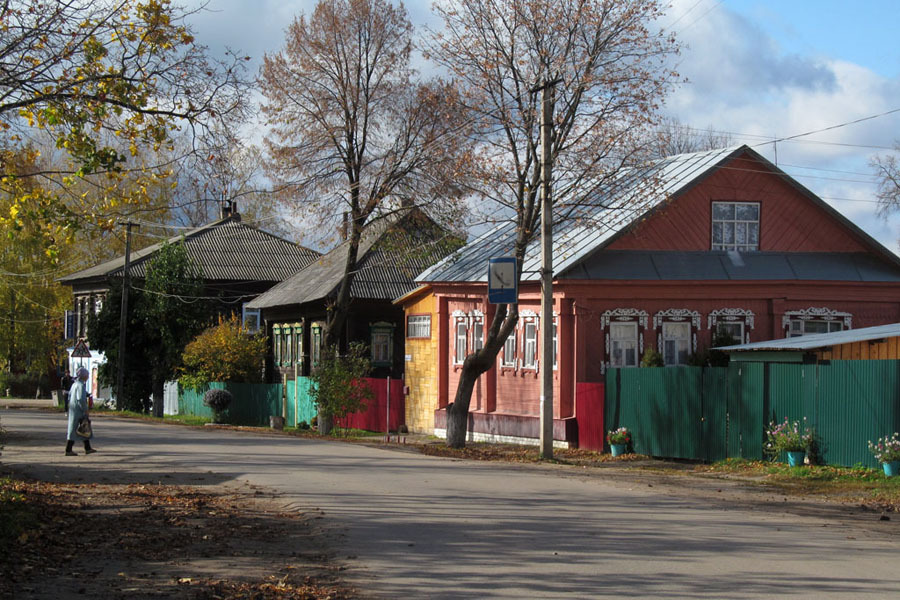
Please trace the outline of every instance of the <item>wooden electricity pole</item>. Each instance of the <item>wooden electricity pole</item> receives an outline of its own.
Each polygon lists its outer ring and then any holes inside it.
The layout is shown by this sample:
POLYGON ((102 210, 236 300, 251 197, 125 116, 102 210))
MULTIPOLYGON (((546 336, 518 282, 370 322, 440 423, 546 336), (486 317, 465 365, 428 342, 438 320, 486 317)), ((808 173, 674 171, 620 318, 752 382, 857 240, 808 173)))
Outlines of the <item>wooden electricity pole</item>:
POLYGON ((552 289, 553 271, 552 226, 552 196, 551 192, 552 164, 551 146, 552 142, 553 88, 561 80, 546 81, 540 87, 542 94, 541 133, 541 253, 542 260, 541 273, 541 319, 540 326, 542 346, 540 364, 542 379, 542 386, 540 398, 540 455, 542 459, 553 459, 553 451, 553 293, 552 289))
POLYGON ((126 242, 121 305, 119 342, 118 347, 118 361, 116 395, 117 408, 121 409, 124 396, 123 392, 126 348, 126 340, 129 282, 131 240, 132 227, 139 227, 138 224, 131 222, 122 223, 126 228, 126 242))

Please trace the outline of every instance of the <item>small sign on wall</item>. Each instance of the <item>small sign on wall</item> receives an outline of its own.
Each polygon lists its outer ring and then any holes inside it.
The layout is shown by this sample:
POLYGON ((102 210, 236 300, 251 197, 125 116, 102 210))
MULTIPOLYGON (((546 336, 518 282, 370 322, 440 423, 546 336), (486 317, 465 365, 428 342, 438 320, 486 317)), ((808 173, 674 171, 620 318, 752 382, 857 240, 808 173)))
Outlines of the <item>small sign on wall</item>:
POLYGON ((405 357, 405 361, 407 362, 411 362, 412 360, 412 355, 410 354, 406 354, 405 357))

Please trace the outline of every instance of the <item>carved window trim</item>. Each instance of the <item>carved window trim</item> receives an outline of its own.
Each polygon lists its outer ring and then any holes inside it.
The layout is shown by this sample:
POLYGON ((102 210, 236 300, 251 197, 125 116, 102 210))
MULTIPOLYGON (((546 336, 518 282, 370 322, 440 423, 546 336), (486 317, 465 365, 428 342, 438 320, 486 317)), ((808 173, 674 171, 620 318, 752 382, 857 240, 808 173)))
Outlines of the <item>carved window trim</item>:
POLYGON ((708 316, 708 327, 714 336, 719 323, 732 323, 739 322, 743 323, 744 339, 739 341, 742 343, 750 343, 750 330, 754 329, 754 324, 755 316, 752 310, 739 308, 722 308, 711 311, 708 316))
POLYGON ((601 315, 601 327, 604 333, 605 345, 605 359, 601 366, 601 372, 604 373, 611 367, 611 348, 610 325, 612 322, 621 323, 627 323, 629 322, 637 324, 637 335, 638 347, 637 366, 639 366, 644 352, 644 331, 647 326, 649 315, 646 311, 634 308, 617 308, 605 311, 601 315))
POLYGON ((796 320, 807 322, 812 321, 836 321, 841 322, 844 330, 852 329, 852 314, 848 312, 839 311, 825 307, 810 307, 806 309, 793 310, 785 311, 782 317, 782 327, 786 338, 790 336, 790 331, 791 321, 796 320))
POLYGON ((691 330, 690 337, 691 352, 697 353, 697 332, 699 331, 701 323, 700 312, 687 309, 678 309, 672 308, 659 311, 653 315, 653 326, 657 333, 657 351, 663 354, 663 339, 662 324, 665 322, 680 322, 689 321, 691 330))

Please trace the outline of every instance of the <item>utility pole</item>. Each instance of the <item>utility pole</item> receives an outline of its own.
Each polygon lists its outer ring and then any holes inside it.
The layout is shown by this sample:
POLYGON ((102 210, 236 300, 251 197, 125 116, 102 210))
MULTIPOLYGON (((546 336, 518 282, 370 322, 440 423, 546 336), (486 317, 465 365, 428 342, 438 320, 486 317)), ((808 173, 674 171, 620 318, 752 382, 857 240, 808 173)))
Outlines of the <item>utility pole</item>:
POLYGON ((541 274, 541 321, 540 326, 542 346, 541 361, 542 389, 540 399, 540 458, 545 459, 553 459, 553 300, 552 281, 553 277, 552 224, 552 196, 551 192, 552 164, 551 147, 552 143, 553 87, 562 80, 556 79, 551 81, 545 81, 540 87, 542 94, 541 133, 541 255, 542 259, 541 274))
POLYGON ((131 239, 132 227, 140 228, 138 224, 130 222, 119 223, 126 227, 126 242, 121 305, 120 324, 120 331, 118 349, 118 361, 117 376, 116 397, 117 407, 121 409, 122 407, 121 403, 124 398, 123 388, 124 384, 125 357, 128 302, 130 261, 131 239))

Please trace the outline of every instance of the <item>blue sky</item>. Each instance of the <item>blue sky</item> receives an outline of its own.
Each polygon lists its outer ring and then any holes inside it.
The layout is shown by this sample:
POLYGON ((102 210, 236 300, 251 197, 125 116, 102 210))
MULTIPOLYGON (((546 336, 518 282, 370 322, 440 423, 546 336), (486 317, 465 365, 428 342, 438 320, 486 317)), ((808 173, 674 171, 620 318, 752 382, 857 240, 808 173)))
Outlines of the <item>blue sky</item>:
MULTIPOLYGON (((875 185, 868 162, 877 154, 887 152, 900 138, 900 112, 773 145, 772 140, 827 128, 900 108, 900 46, 895 39, 900 6, 896 1, 863 0, 853 3, 835 0, 674 0, 662 24, 671 26, 686 47, 678 60, 678 69, 689 81, 669 98, 664 112, 693 127, 728 132, 736 143, 747 143, 774 162, 778 165, 896 253, 900 236, 900 214, 885 222, 875 216, 875 185)), ((207 10, 193 19, 200 40, 217 53, 227 46, 251 55, 256 65, 264 52, 276 52, 282 44, 284 28, 296 14, 312 10, 313 0, 210 0, 207 10)), ((414 23, 421 24, 431 20, 429 0, 412 0, 405 3, 414 23)))

